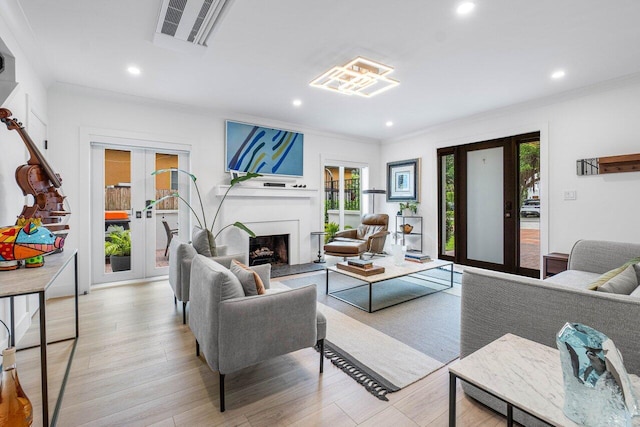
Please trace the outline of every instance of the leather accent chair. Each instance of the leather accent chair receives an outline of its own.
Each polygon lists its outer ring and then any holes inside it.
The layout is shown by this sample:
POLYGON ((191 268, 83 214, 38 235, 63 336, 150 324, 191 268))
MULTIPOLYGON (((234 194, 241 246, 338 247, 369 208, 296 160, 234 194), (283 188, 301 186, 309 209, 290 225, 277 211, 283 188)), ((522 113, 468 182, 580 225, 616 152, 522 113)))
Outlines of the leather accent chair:
POLYGON ((320 373, 323 373, 324 341, 327 326, 325 316, 317 310, 317 293, 315 283, 294 289, 271 289, 268 278, 264 284, 267 291, 264 295, 245 296, 242 286, 229 270, 211 259, 197 254, 191 266, 191 294, 189 326, 196 339, 196 356, 200 356, 201 350, 209 367, 219 373, 220 401, 220 411, 225 412, 225 394, 224 383, 225 375, 275 357, 305 348, 317 346, 320 351, 320 373))
POLYGON ((344 257, 361 256, 365 253, 370 253, 372 257, 383 252, 384 245, 386 238, 389 233, 388 228, 389 216, 386 214, 366 214, 362 216, 361 224, 355 229, 351 229, 338 232, 332 241, 326 244, 324 247, 325 254, 344 257))

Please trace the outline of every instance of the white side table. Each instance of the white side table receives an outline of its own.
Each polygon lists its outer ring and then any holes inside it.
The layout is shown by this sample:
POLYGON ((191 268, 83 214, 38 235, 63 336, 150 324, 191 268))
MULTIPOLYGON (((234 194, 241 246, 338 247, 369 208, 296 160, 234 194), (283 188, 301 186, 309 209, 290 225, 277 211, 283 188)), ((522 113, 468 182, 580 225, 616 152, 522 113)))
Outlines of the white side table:
MULTIPOLYGON (((456 426, 456 379, 458 378, 483 390, 507 404, 507 425, 513 425, 513 408, 516 408, 546 423, 556 426, 578 426, 574 422, 566 417, 563 412, 564 400, 564 390, 560 358, 558 350, 512 334, 507 334, 450 366, 449 425, 456 426)), ((636 393, 640 393, 640 378, 634 375, 629 375, 636 393)), ((640 426, 640 419, 634 418, 632 426, 640 426)))

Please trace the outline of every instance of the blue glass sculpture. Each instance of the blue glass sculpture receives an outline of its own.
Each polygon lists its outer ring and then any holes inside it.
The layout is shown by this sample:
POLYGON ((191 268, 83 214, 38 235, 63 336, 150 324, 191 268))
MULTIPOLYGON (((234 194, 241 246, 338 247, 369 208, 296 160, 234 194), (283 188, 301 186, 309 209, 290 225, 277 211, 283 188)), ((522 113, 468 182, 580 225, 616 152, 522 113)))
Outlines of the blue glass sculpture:
POLYGON ((568 323, 557 333, 556 342, 560 354, 565 393, 565 399, 563 411, 566 416, 578 424, 586 426, 630 426, 632 417, 638 415, 638 406, 629 377, 622 362, 622 357, 613 343, 606 335, 590 327, 577 323, 568 323))

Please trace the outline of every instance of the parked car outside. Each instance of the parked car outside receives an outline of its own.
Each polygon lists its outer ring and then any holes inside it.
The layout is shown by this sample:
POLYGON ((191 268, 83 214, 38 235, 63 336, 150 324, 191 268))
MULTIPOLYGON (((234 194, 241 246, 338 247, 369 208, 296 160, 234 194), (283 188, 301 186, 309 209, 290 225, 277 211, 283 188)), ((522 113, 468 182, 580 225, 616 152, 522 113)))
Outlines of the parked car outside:
POLYGON ((530 216, 535 217, 540 217, 540 199, 526 199, 523 203, 520 210, 520 217, 528 217, 530 216))

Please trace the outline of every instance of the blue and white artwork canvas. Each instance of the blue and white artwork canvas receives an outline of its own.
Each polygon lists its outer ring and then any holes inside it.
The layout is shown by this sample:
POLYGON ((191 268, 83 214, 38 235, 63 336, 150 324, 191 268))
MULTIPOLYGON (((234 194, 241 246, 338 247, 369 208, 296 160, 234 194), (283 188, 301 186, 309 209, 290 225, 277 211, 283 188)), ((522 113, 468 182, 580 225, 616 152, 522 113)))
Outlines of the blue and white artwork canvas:
POLYGON ((230 121, 226 121, 226 164, 227 170, 234 170, 242 172, 252 172, 269 175, 303 176, 303 134, 295 132, 230 121))

